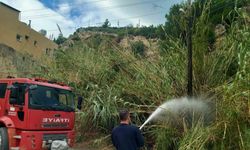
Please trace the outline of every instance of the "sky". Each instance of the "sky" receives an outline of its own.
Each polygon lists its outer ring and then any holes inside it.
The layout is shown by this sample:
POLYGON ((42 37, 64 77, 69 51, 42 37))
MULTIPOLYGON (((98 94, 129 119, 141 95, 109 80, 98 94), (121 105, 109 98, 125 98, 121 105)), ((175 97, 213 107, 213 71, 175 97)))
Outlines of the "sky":
POLYGON ((57 25, 59 25, 64 36, 67 37, 71 34, 73 34, 76 29, 80 27, 97 26, 101 26, 106 19, 110 20, 111 26, 118 26, 120 27, 130 25, 136 26, 140 24, 140 26, 158 25, 165 23, 165 15, 169 10, 172 5, 178 3, 182 2, 184 0, 0 0, 0 1, 13 7, 21 11, 20 20, 23 22, 28 23, 31 19, 31 27, 38 31, 42 29, 47 30, 47 37, 51 38, 55 38, 58 36, 59 32, 57 25))

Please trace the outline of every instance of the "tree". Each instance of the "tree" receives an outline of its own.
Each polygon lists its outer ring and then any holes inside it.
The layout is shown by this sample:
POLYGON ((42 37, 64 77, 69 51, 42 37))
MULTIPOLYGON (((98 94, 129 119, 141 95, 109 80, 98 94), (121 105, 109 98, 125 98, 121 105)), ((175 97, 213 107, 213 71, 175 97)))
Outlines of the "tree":
POLYGON ((38 32, 40 33, 44 36, 48 35, 47 34, 47 31, 43 29, 42 29, 38 32))
POLYGON ((185 22, 184 24, 185 20, 183 15, 185 15, 179 11, 181 10, 179 9, 183 8, 183 5, 181 4, 177 4, 173 5, 170 9, 169 14, 166 14, 165 18, 167 19, 166 24, 165 22, 165 27, 166 33, 172 36, 177 38, 181 37, 184 33, 183 34, 183 30, 185 30, 185 22))
POLYGON ((107 18, 102 26, 103 28, 107 28, 111 26, 111 25, 108 19, 107 18))
POLYGON ((63 34, 59 34, 59 35, 57 39, 53 39, 55 40, 53 41, 59 45, 63 43, 67 40, 66 38, 61 35, 63 34))
POLYGON ((159 25, 156 27, 155 34, 161 39, 165 39, 165 33, 166 35, 164 28, 164 26, 163 25, 159 25))

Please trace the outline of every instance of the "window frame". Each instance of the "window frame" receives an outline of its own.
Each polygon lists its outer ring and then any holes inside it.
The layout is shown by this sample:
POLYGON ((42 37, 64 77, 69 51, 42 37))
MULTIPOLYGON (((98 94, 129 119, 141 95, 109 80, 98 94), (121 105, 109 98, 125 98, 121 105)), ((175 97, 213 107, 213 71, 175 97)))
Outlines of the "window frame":
POLYGON ((29 41, 27 40, 29 40, 29 36, 27 35, 25 35, 25 40, 29 41))
POLYGON ((16 34, 16 40, 19 42, 23 41, 22 40, 22 35, 18 34, 16 34))
MULTIPOLYGON (((4 99, 6 96, 8 83, 0 83, 0 99, 4 99), (1 93, 2 89, 1 88, 1 84, 2 86, 5 85, 5 92, 3 93, 1 93), (2 95, 1 96, 1 94, 2 94, 2 95)), ((4 88, 3 87, 3 89, 4 89, 4 88)))
POLYGON ((16 83, 18 84, 18 88, 16 89, 10 89, 9 99, 9 103, 11 106, 10 102, 11 98, 15 98, 17 99, 17 103, 15 104, 12 105, 22 106, 25 106, 26 101, 25 103, 26 97, 25 99, 26 91, 26 86, 25 88, 26 84, 24 83, 16 83), (18 97, 12 97, 13 95, 12 96, 13 91, 17 92, 18 93, 14 95, 18 97), (16 90, 18 91, 15 91, 16 90), (21 102, 23 103, 20 103, 21 102))
MULTIPOLYGON (((38 104, 34 104, 36 103, 32 101, 31 97, 33 98, 31 91, 29 91, 28 105, 29 109, 33 109, 42 110, 42 107, 48 107, 48 106, 52 108, 48 108, 49 110, 56 111, 63 111, 74 112, 75 103, 74 102, 74 97, 72 91, 70 90, 63 89, 57 88, 52 87, 43 85, 37 85, 41 88, 45 88, 43 90, 49 91, 53 92, 52 91, 57 89, 60 90, 60 93, 58 93, 58 97, 60 95, 65 95, 67 105, 63 107, 71 107, 72 110, 66 110, 61 108, 61 109, 55 108, 59 106, 60 108, 60 105, 47 105, 49 104, 44 105, 38 104), (69 97, 69 96, 73 96, 73 97, 69 97)), ((56 99, 58 100, 58 104, 64 104, 62 103, 61 103, 60 99, 56 99)), ((54 93, 50 93, 53 94, 50 96, 54 96, 54 93)))

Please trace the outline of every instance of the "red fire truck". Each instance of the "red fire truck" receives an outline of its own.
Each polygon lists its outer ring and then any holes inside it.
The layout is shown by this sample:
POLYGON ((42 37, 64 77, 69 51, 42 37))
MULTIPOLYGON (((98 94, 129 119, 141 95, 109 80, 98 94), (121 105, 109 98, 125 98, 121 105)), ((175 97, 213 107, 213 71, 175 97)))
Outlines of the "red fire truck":
POLYGON ((75 118, 74 103, 74 98, 71 88, 61 83, 53 82, 42 79, 16 78, 8 78, 4 79, 0 79, 0 150, 38 150, 49 149, 53 141, 57 140, 67 143, 71 147, 74 142, 74 130, 73 132, 75 118))

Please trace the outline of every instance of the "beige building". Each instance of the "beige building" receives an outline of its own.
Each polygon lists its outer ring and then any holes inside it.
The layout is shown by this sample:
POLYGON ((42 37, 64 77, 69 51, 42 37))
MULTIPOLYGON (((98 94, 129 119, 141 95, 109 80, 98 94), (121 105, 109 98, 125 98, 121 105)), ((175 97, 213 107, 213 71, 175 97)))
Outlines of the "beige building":
POLYGON ((20 11, 5 4, 1 2, 0 3, 0 44, 4 44, 20 52, 26 52, 36 57, 40 57, 43 55, 52 55, 54 48, 55 50, 58 46, 57 44, 50 40, 40 33, 34 30, 28 25, 20 21, 19 22, 20 11))

